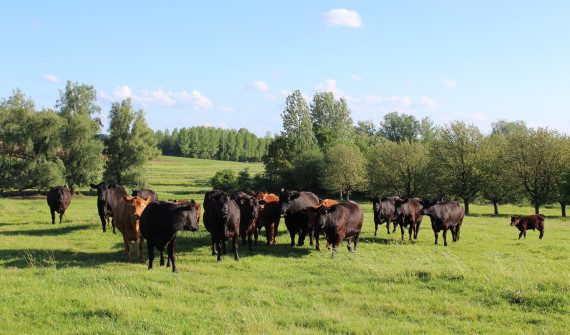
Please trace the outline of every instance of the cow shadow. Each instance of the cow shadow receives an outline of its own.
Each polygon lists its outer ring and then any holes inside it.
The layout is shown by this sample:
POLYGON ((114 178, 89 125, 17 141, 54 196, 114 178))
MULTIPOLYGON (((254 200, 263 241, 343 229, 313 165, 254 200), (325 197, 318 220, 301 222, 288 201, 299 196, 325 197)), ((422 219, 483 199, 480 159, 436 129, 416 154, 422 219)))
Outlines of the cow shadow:
POLYGON ((0 260, 8 260, 4 262, 0 261, 0 267, 5 268, 54 268, 59 269, 69 267, 91 268, 100 266, 109 263, 124 263, 124 256, 120 251, 112 250, 105 252, 78 252, 70 250, 56 250, 34 249, 5 249, 0 251, 0 260))
POLYGON ((71 233, 78 230, 83 230, 92 228, 94 226, 91 224, 76 224, 70 225, 63 223, 60 226, 59 224, 53 225, 51 223, 47 224, 45 229, 20 230, 9 230, 0 232, 1 235, 18 236, 16 235, 39 236, 57 236, 71 233))
POLYGON ((361 242, 368 243, 385 244, 389 244, 398 243, 395 241, 401 241, 401 237, 400 239, 389 238, 375 237, 360 237, 359 239, 359 243, 363 243, 361 242))
MULTIPOLYGON (((478 213, 476 214, 470 214, 465 216, 468 217, 472 217, 493 218, 503 218, 508 221, 509 224, 512 216, 521 215, 519 214, 500 214, 498 215, 486 213, 478 213)), ((563 217, 554 215, 545 215, 543 216, 547 219, 564 219, 563 217)))

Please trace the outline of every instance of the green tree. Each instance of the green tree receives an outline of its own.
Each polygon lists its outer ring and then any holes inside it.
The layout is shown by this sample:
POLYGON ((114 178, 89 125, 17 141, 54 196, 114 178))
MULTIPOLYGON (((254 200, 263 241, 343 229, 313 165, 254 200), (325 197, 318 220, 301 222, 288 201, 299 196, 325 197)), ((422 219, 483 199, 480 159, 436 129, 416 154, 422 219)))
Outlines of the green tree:
POLYGON ((144 165, 151 159, 158 155, 156 139, 152 131, 147 124, 142 110, 133 111, 131 100, 128 99, 112 104, 109 116, 109 139, 108 146, 106 150, 107 160, 105 172, 105 178, 109 180, 113 180, 121 184, 137 187, 144 185, 144 165))
POLYGON ((61 157, 65 167, 65 178, 72 192, 79 186, 86 185, 99 179, 103 160, 102 153, 104 144, 95 138, 101 127, 101 122, 98 116, 100 109, 96 104, 97 95, 94 86, 69 82, 68 80, 65 90, 60 92, 60 97, 56 105, 59 110, 59 114, 67 121, 62 133, 62 150, 61 157))
POLYGON ((237 184, 237 189, 240 190, 244 191, 248 191, 252 190, 253 184, 253 180, 250 173, 248 168, 244 168, 246 169, 241 170, 238 174, 236 182, 237 184))
POLYGON ((230 192, 236 190, 238 188, 236 175, 234 171, 229 169, 223 169, 225 170, 218 171, 211 180, 211 185, 213 189, 224 190, 222 191, 230 192))
POLYGON ((325 157, 325 166, 323 178, 323 185, 328 191, 340 194, 341 199, 344 193, 349 201, 351 193, 355 191, 364 191, 367 185, 366 170, 366 162, 365 158, 356 145, 341 143, 330 148, 325 157))
POLYGON ((287 140, 292 151, 288 158, 295 157, 300 153, 306 150, 312 149, 317 146, 317 142, 313 130, 310 112, 307 104, 300 91, 296 90, 287 97, 285 103, 286 105, 284 110, 281 114, 283 121, 283 135, 287 140))
POLYGON ((293 162, 293 166, 291 174, 293 185, 294 188, 304 190, 315 192, 318 192, 322 190, 321 183, 324 166, 324 155, 318 148, 301 153, 293 162))
POLYGON ((262 160, 263 160, 265 167, 265 177, 267 177, 272 185, 281 185, 284 187, 291 188, 295 186, 290 181, 291 171, 293 167, 291 155, 292 150, 290 141, 283 135, 278 135, 268 144, 267 154, 263 156, 262 160))
POLYGON ((367 120, 365 121, 358 121, 356 126, 354 128, 354 134, 355 142, 362 152, 366 154, 374 147, 380 143, 381 136, 380 138, 377 134, 378 132, 372 120, 367 120))
POLYGON ((480 163, 479 162, 480 157, 478 151, 481 143, 482 135, 477 127, 456 121, 441 129, 431 142, 430 158, 434 163, 435 173, 440 179, 439 183, 445 183, 449 188, 449 193, 462 199, 465 207, 465 213, 469 215, 469 205, 474 199, 481 186, 481 174, 479 170, 480 163))
POLYGON ((321 149, 324 150, 338 143, 347 142, 354 142, 354 131, 353 124, 348 106, 345 99, 335 100, 333 92, 322 92, 320 93, 315 93, 310 107, 313 129, 317 141, 321 149))
POLYGON ((393 142, 412 141, 419 140, 421 127, 420 123, 413 115, 401 114, 397 112, 393 112, 385 115, 380 124, 379 134, 393 142))

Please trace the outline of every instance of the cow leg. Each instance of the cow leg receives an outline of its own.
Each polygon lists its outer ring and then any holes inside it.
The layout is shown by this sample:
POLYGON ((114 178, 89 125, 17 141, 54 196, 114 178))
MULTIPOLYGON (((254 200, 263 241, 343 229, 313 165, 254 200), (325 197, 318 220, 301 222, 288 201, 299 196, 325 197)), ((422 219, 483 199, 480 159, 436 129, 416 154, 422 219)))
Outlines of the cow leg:
POLYGON ((338 244, 336 244, 332 246, 332 253, 331 258, 335 258, 337 253, 338 244))
POLYGON ((526 240, 526 230, 527 229, 523 230, 523 235, 526 240))
POLYGON ((212 252, 212 255, 216 255, 217 254, 216 251, 216 243, 214 239, 213 235, 211 235, 212 252))
POLYGON ((544 234, 544 229, 540 229, 539 231, 540 231, 539 239, 542 239, 544 234))
POLYGON ((227 244, 226 240, 222 240, 221 243, 222 247, 222 251, 225 256, 227 253, 227 244))
POLYGON ((319 241, 319 232, 317 229, 315 232, 315 247, 318 252, 320 250, 319 241))
POLYGON ((414 224, 412 223, 410 223, 410 225, 408 229, 409 237, 410 242, 412 239, 412 233, 414 229, 413 230, 414 224))
POLYGON ((178 272, 176 266, 175 254, 174 250, 175 248, 175 244, 176 240, 174 238, 168 245, 167 249, 168 257, 172 264, 172 272, 178 272))
MULTIPOLYGON (((160 255, 160 266, 164 266, 165 265, 164 261, 164 257, 163 250, 161 250, 159 251, 160 255)), ((147 244, 148 246, 148 242, 147 240, 147 244)))
MULTIPOLYGON (((378 223, 375 223, 375 231, 374 236, 377 236, 378 227, 378 223)), ((389 227, 388 229, 388 234, 389 232, 389 227)))
POLYGON ((64 215, 65 211, 62 211, 59 215, 59 224, 63 223, 62 222, 62 219, 64 215))
MULTIPOLYGON (((149 262, 148 267, 149 270, 153 269, 153 261, 155 256, 154 254, 154 250, 152 242, 153 241, 147 240, 147 250, 149 262)), ((162 266, 164 261, 162 258, 161 263, 162 266)), ((161 253, 161 258, 162 256, 162 251, 161 253)))
POLYGON ((271 243, 273 240, 273 224, 269 225, 271 226, 267 226, 265 227, 266 233, 266 245, 271 245, 271 243))
POLYGON ((233 248, 234 258, 237 262, 239 260, 238 249, 238 244, 237 240, 238 240, 237 236, 234 236, 233 239, 233 248))
POLYGON ((404 225, 401 223, 399 224, 400 228, 402 237, 402 241, 404 241, 404 225))
POLYGON ((352 240, 353 239, 349 237, 347 241, 347 248, 350 253, 352 250, 351 244, 352 240))
POLYGON ((314 233, 314 229, 312 229, 308 231, 309 236, 310 240, 310 246, 313 246, 313 239, 314 233))
POLYGON ((167 260, 166 267, 170 267, 171 265, 170 258, 168 258, 168 253, 167 255, 167 260))
POLYGON ((447 246, 447 238, 446 240, 447 233, 447 229, 446 227, 443 231, 444 246, 447 246))
POLYGON ((215 242, 215 246, 217 254, 217 262, 221 262, 222 258, 222 251, 221 240, 220 242, 219 240, 215 242))
POLYGON ((518 239, 520 240, 523 235, 523 231, 520 231, 518 239))
POLYGON ((390 221, 386 221, 387 233, 389 236, 390 234, 390 221))
POLYGON ((394 221, 393 223, 392 221, 393 227, 392 233, 396 233, 395 232, 397 228, 397 225, 394 221))
POLYGON ((357 245, 359 241, 359 234, 358 234, 354 237, 353 242, 354 240, 354 251, 356 254, 357 246, 357 245))
POLYGON ((104 215, 100 215, 100 217, 102 225, 103 232, 106 232, 107 219, 106 218, 104 215))
POLYGON ((292 248, 295 244, 295 231, 291 230, 290 232, 289 230, 291 241, 290 245, 292 248))
POLYGON ((276 237, 278 232, 279 220, 276 220, 278 221, 274 223, 273 227, 272 244, 275 245, 276 243, 276 237))
POLYGON ((116 229, 114 221, 114 218, 109 219, 111 220, 111 222, 113 234, 116 234, 116 229))
POLYGON ((130 254, 131 246, 130 242, 126 237, 122 238, 124 239, 125 252, 127 260, 130 262, 131 260, 130 254))
POLYGON ((253 246, 253 241, 252 234, 253 236, 253 231, 250 231, 248 234, 248 241, 249 251, 251 252, 253 251, 252 244, 253 246))
POLYGON ((435 243, 433 244, 437 245, 438 243, 438 231, 435 231, 434 229, 435 243))
POLYGON ((55 225, 55 211, 50 209, 52 220, 52 224, 55 225))
POLYGON ((416 223, 414 233, 414 240, 417 240, 417 238, 419 231, 420 227, 420 223, 416 223))

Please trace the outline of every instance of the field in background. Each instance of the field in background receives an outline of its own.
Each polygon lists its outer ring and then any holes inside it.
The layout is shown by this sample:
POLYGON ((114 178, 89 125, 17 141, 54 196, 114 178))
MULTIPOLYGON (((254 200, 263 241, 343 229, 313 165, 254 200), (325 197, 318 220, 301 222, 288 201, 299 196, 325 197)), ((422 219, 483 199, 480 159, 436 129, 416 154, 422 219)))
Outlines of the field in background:
MULTIPOLYGON (((331 259, 329 250, 316 251, 308 245, 292 248, 282 220, 276 246, 266 248, 263 236, 251 255, 244 247, 240 249, 241 260, 237 263, 228 255, 219 265, 210 253, 209 234, 202 228, 196 233, 182 232, 177 247, 179 274, 171 274, 170 269, 159 267, 147 272, 145 263, 124 263, 122 236, 102 232, 93 196, 74 197, 63 224, 51 226, 46 199, 0 199, 0 333, 130 334, 135 333, 252 333, 313 334, 332 333, 452 333, 567 334, 570 324, 570 220, 550 217, 560 215, 557 207, 544 209, 547 219, 544 239, 539 241, 537 232, 529 231, 526 240, 517 240, 518 230, 509 226, 510 214, 533 213, 532 207, 501 206, 502 217, 492 217, 492 206, 473 205, 473 216, 465 219, 459 243, 434 246, 429 217, 423 220, 418 242, 401 242, 399 233, 388 235, 383 225, 375 238, 371 204, 364 203, 365 221, 361 243, 356 254, 349 253, 344 242, 336 259, 331 259)), ((206 181, 219 169, 230 167, 238 171, 248 165, 252 174, 262 170, 263 165, 163 157, 150 165, 150 183, 162 197, 192 197, 192 192, 203 192, 209 188, 206 181)))

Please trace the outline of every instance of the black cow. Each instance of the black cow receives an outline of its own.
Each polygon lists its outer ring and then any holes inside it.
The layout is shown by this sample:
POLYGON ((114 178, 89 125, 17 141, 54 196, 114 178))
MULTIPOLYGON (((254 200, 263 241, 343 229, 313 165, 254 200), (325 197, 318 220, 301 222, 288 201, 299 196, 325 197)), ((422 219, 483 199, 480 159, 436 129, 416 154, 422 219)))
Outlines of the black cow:
POLYGON ((374 198, 370 198, 373 204, 375 231, 374 236, 378 235, 377 234, 378 226, 386 222, 387 232, 390 235, 390 223, 393 222, 393 232, 395 232, 397 224, 394 221, 396 217, 396 201, 403 200, 398 197, 384 197, 382 198, 376 197, 374 198))
MULTIPOLYGON (((98 211, 102 224, 103 232, 106 232, 106 226, 114 214, 114 210, 118 202, 123 196, 127 196, 127 192, 124 186, 113 183, 102 182, 98 184, 90 184, 91 188, 97 190, 97 203, 98 211)), ((113 233, 116 233, 114 221, 111 221, 113 233)))
POLYGON ((164 260, 162 256, 164 249, 167 248, 168 263, 172 263, 172 271, 177 273, 175 258, 175 247, 177 232, 183 229, 193 231, 198 230, 197 216, 196 212, 198 209, 197 203, 192 200, 189 203, 181 205, 165 201, 157 202, 152 202, 146 207, 141 216, 140 221, 140 228, 142 236, 147 242, 147 246, 149 261, 148 269, 153 269, 154 251, 155 246, 160 252, 161 256, 160 265, 164 265, 164 260))
POLYGON ((51 187, 48 193, 47 198, 47 202, 50 208, 51 216, 52 220, 52 224, 55 224, 55 212, 59 213, 59 223, 61 224, 63 216, 71 201, 72 196, 70 190, 63 186, 57 186, 55 187, 51 187))
POLYGON ((133 190, 132 192, 132 196, 138 196, 144 199, 146 199, 149 195, 151 198, 151 202, 158 202, 158 196, 156 192, 152 190, 148 189, 141 189, 139 190, 133 190))
POLYGON ((452 232, 453 242, 459 241, 460 234, 460 230, 465 213, 464 209, 458 202, 452 201, 444 201, 440 202, 434 201, 423 201, 422 204, 423 207, 421 211, 423 215, 426 215, 430 217, 435 237, 435 244, 437 244, 439 231, 443 230, 444 245, 447 246, 447 242, 446 237, 448 228, 452 232))
POLYGON ((409 239, 412 240, 412 231, 414 239, 418 239, 417 238, 422 220, 422 205, 419 198, 408 198, 403 200, 396 199, 395 204, 396 217, 395 222, 399 224, 400 226, 402 236, 402 240, 404 240, 404 227, 409 226, 409 239))
POLYGON ((542 239, 544 234, 544 221, 545 217, 541 214, 534 215, 512 216, 510 226, 516 226, 520 231, 519 236, 519 240, 523 235, 526 239, 526 230, 531 229, 533 230, 538 229, 540 233, 539 235, 539 239, 542 239))
POLYGON ((217 259, 220 263, 222 254, 226 252, 226 241, 232 238, 234 255, 235 261, 239 260, 238 249, 238 239, 240 232, 240 209, 235 200, 223 191, 211 191, 206 194, 204 202, 204 224, 211 235, 213 253, 217 254, 217 259))
MULTIPOLYGON (((319 202, 319 198, 314 194, 310 192, 301 192, 290 190, 283 190, 280 196, 281 214, 285 219, 285 224, 289 232, 291 239, 291 246, 295 246, 295 235, 299 233, 298 245, 301 246, 304 244, 304 240, 308 231, 308 224, 309 218, 307 212, 303 210, 312 206, 318 206, 319 202)), ((312 233, 310 236, 310 243, 312 246, 312 233)))
POLYGON ((240 233, 242 240, 242 245, 245 245, 247 236, 249 251, 253 251, 252 244, 252 236, 255 236, 255 243, 257 244, 258 235, 257 224, 260 208, 261 207, 259 201, 254 197, 249 195, 242 192, 238 192, 233 198, 237 203, 240 209, 240 233))
POLYGON ((353 239, 355 253, 356 250, 363 222, 363 212, 361 206, 355 202, 349 201, 350 202, 339 203, 329 207, 321 206, 317 208, 311 208, 317 215, 317 225, 319 229, 315 229, 316 249, 319 250, 319 233, 321 230, 324 234, 328 243, 332 246, 332 257, 334 257, 337 251, 337 248, 341 241, 347 238, 349 239, 347 246, 349 251, 351 251, 351 239, 353 239))

